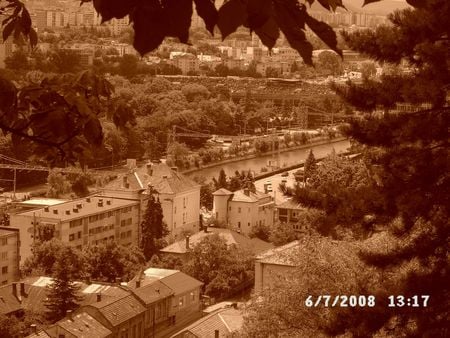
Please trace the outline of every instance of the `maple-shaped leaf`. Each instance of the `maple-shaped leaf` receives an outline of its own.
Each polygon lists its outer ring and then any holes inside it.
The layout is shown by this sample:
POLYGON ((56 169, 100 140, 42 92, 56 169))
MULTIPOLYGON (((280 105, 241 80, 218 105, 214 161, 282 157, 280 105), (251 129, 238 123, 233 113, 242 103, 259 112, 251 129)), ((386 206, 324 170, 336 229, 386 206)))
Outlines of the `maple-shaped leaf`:
POLYGON ((227 36, 236 31, 237 28, 245 23, 247 19, 247 9, 245 4, 243 0, 229 0, 223 4, 219 10, 218 14, 218 18, 217 25, 218 26, 222 36, 224 40, 227 36))
POLYGON ((193 11, 192 4, 192 0, 163 0, 162 3, 168 20, 167 25, 167 31, 166 35, 169 36, 178 37, 181 43, 188 43, 189 33, 189 29, 191 24, 191 20, 193 11))
POLYGON ((107 21, 113 18, 117 18, 119 19, 129 15, 139 2, 138 0, 93 0, 93 4, 96 11, 100 14, 102 18, 102 22, 107 21))
POLYGON ((214 28, 217 23, 218 17, 218 12, 214 4, 214 0, 194 0, 194 1, 198 15, 202 18, 205 23, 206 28, 212 35, 214 32, 214 28))
POLYGON ((337 46, 337 37, 335 32, 330 26, 325 23, 318 20, 306 14, 306 23, 311 30, 325 43, 326 43, 328 47, 337 53, 342 57, 342 52, 337 46))
POLYGON ((157 48, 161 44, 165 37, 167 29, 167 22, 166 13, 158 0, 151 0, 146 2, 135 9, 130 18, 133 23, 134 35, 133 47, 142 55, 143 55, 157 48))

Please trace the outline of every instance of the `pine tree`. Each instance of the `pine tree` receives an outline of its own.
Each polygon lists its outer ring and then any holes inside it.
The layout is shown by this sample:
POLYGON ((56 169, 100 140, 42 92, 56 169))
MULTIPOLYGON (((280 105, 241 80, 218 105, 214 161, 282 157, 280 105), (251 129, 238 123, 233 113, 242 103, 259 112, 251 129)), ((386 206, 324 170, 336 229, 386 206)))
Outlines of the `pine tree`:
POLYGON ((311 177, 317 168, 316 160, 314 155, 312 149, 311 149, 306 160, 305 159, 304 168, 304 183, 306 183, 306 180, 311 177))
POLYGON ((160 201, 155 196, 155 191, 151 189, 145 214, 141 226, 141 248, 147 261, 155 254, 168 243, 164 239, 169 233, 167 226, 163 220, 163 215, 160 201))
POLYGON ((70 247, 65 247, 61 252, 56 261, 53 270, 53 282, 48 287, 48 294, 45 303, 48 311, 47 314, 48 319, 54 322, 64 317, 68 310, 73 310, 77 308, 81 298, 78 294, 79 288, 74 281, 75 277, 79 275, 79 273, 82 269, 82 261, 78 252, 74 249, 70 247))
POLYGON ((446 0, 432 0, 409 1, 414 8, 396 12, 389 17, 392 25, 379 27, 373 31, 360 31, 343 35, 349 47, 365 54, 378 61, 397 64, 406 62, 412 71, 381 76, 381 80, 365 80, 362 84, 336 89, 349 102, 359 109, 367 112, 366 116, 351 123, 348 134, 361 144, 367 164, 377 181, 380 195, 384 200, 385 209, 378 211, 377 216, 388 220, 389 237, 393 242, 392 249, 378 252, 365 251, 366 261, 376 266, 387 276, 377 290, 367 290, 375 293, 380 301, 377 309, 371 311, 371 315, 363 311, 351 313, 345 321, 341 316, 336 321, 333 334, 349 330, 361 333, 362 328, 366 336, 376 331, 385 333, 390 331, 391 336, 432 337, 448 337, 448 300, 450 296, 450 283, 448 257, 448 244, 450 237, 449 219, 448 118, 450 110, 445 100, 450 83, 449 53, 450 26, 447 21, 450 16, 450 2, 446 0), (428 306, 413 310, 408 306, 398 307, 391 311, 386 311, 386 300, 389 294, 409 297, 416 295, 430 295, 428 306), (389 109, 394 108, 397 102, 415 105, 408 113, 391 113, 389 109), (380 107, 384 108, 382 114, 374 111, 380 107))
POLYGON ((215 185, 216 190, 223 188, 228 189, 228 183, 226 174, 224 170, 222 168, 219 173, 219 176, 217 180, 214 178, 213 177, 213 181, 215 185))

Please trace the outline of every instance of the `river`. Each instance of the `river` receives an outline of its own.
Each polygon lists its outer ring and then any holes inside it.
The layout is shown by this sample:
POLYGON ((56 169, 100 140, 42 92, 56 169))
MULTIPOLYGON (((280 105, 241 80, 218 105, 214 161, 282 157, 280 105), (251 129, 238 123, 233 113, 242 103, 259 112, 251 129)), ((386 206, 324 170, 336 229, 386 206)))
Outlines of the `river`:
MULTIPOLYGON (((204 177, 208 183, 213 177, 217 178, 221 169, 224 169, 227 176, 233 176, 236 170, 240 172, 249 170, 253 171, 257 174, 261 173, 261 168, 266 167, 268 161, 274 159, 274 155, 265 156, 223 164, 212 167, 201 169, 197 171, 186 173, 187 176, 191 178, 197 176, 204 177)), ((327 144, 313 146, 306 148, 283 152, 280 153, 280 163, 282 167, 293 165, 303 162, 308 155, 311 148, 316 158, 325 156, 331 152, 333 147, 337 153, 342 152, 349 148, 350 144, 348 140, 343 140, 327 144)))

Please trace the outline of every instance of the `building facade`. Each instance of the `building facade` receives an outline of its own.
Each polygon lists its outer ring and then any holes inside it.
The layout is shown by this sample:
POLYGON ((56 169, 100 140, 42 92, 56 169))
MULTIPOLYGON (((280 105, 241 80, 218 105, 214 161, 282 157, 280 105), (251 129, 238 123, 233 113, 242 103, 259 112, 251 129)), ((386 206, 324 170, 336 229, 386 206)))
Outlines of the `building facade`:
POLYGON ((225 223, 232 229, 243 234, 249 234, 253 226, 262 225, 272 227, 274 220, 274 208, 275 206, 273 198, 269 195, 258 191, 252 192, 248 189, 239 190, 233 193, 227 190, 222 188, 213 193, 214 198, 213 205, 213 213, 217 221, 225 223))
POLYGON ((33 255, 31 251, 34 243, 39 240, 47 240, 56 238, 81 250, 87 246, 114 241, 122 245, 139 245, 139 226, 141 222, 140 206, 138 201, 114 198, 106 198, 99 196, 93 196, 67 202, 10 215, 10 227, 19 230, 20 244, 20 262, 33 255))
POLYGON ((0 284, 3 285, 17 281, 19 277, 19 262, 20 258, 19 251, 19 231, 14 229, 10 229, 7 227, 0 227, 0 284))

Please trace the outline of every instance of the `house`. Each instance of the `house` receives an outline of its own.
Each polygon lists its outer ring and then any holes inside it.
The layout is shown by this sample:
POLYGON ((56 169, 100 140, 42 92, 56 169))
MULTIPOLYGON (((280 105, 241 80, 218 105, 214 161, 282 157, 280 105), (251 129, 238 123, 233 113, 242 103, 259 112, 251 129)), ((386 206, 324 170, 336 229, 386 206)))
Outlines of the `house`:
POLYGON ((44 331, 49 337, 68 338, 88 338, 92 337, 99 338, 108 338, 113 337, 112 332, 91 316, 85 312, 72 314, 59 321, 44 331))
POLYGON ((8 227, 0 227, 0 284, 3 285, 14 282, 19 279, 19 261, 20 257, 19 252, 19 247, 20 243, 19 238, 19 231, 16 229, 11 229, 8 227))
POLYGON ((303 275, 306 274, 320 276, 319 278, 329 278, 333 277, 333 280, 338 280, 344 276, 352 275, 356 276, 365 266, 359 256, 360 247, 361 243, 344 241, 339 241, 317 235, 313 236, 305 236, 300 239, 287 244, 267 251, 256 258, 255 265, 255 292, 263 291, 265 288, 273 286, 278 277, 289 278, 293 277, 295 271, 301 270, 303 275))
POLYGON ((252 226, 263 225, 272 227, 274 220, 274 203, 273 199, 270 195, 257 191, 253 192, 248 189, 237 190, 233 193, 223 188, 222 188, 213 193, 214 198, 213 205, 213 213, 217 221, 225 223, 232 229, 243 234, 249 234, 251 230, 252 226))
POLYGON ((195 337, 210 338, 229 337, 241 329, 244 321, 242 311, 234 307, 230 307, 217 310, 209 314, 183 329, 170 337, 173 338, 190 338, 195 337))
POLYGON ((299 203, 291 199, 290 199, 276 206, 277 212, 277 220, 281 223, 286 223, 286 225, 291 227, 297 231, 303 231, 307 230, 300 227, 298 223, 299 219, 299 216, 306 208, 299 203))
POLYGON ((20 262, 31 256, 31 249, 35 240, 45 240, 56 238, 81 250, 86 246, 110 241, 115 241, 122 245, 137 245, 139 241, 139 225, 141 221, 140 205, 138 201, 115 198, 106 198, 99 196, 91 196, 82 199, 78 199, 22 212, 10 215, 10 228, 19 230, 20 244, 20 262))
POLYGON ((235 246, 251 252, 256 255, 273 248, 273 245, 258 238, 250 238, 230 229, 206 227, 205 226, 204 231, 199 232, 187 237, 183 240, 178 241, 171 244, 160 250, 160 253, 164 255, 170 255, 185 260, 188 258, 188 254, 191 249, 203 239, 214 234, 217 234, 226 241, 228 246, 235 246))
POLYGON ((145 166, 132 169, 127 173, 121 175, 115 180, 109 183, 102 191, 102 195, 117 198, 139 201, 141 215, 145 214, 146 200, 148 199, 149 187, 156 193, 161 205, 163 213, 163 220, 167 225, 169 230, 175 237, 186 230, 196 233, 199 229, 200 197, 200 185, 188 178, 178 171, 176 167, 170 167, 165 164, 154 164, 150 163, 145 166))

